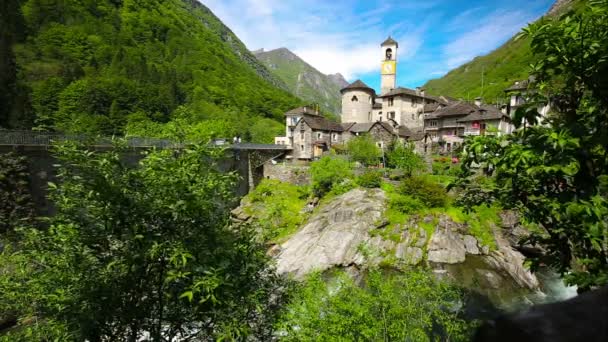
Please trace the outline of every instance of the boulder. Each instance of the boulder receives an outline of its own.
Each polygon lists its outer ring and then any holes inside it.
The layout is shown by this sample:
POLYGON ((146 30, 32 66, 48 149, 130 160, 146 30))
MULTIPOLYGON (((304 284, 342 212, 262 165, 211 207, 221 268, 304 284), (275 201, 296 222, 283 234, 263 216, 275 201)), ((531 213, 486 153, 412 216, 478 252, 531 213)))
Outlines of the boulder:
POLYGON ((448 229, 437 229, 430 239, 428 247, 428 258, 427 256, 428 262, 453 264, 464 262, 466 257, 466 249, 464 243, 460 235, 448 229))

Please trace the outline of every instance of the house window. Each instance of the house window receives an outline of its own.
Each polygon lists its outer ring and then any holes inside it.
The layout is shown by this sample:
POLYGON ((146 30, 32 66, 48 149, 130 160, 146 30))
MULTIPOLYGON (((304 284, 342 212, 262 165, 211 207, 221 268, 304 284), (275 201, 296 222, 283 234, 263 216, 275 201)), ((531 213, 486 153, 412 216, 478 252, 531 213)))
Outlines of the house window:
POLYGON ((357 96, 353 96, 351 99, 352 102, 358 102, 358 100, 357 96))
POLYGON ((302 130, 300 132, 300 139, 303 140, 304 140, 304 132, 306 131, 302 130))
POLYGON ((322 133, 318 132, 317 135, 317 139, 321 139, 322 137, 322 133))
POLYGON ((383 142, 381 141, 376 143, 377 145, 377 147, 382 148, 383 148, 383 142))
POLYGON ((338 135, 335 133, 333 133, 332 136, 332 141, 337 141, 338 139, 338 135))
POLYGON ((415 114, 411 114, 411 119, 414 120, 415 120, 415 114))
POLYGON ((380 114, 379 117, 379 121, 382 122, 383 121, 382 114, 380 114))
POLYGON ((473 130, 474 129, 479 129, 480 127, 480 123, 478 121, 474 121, 471 126, 473 130))
POLYGON ((302 151, 304 151, 304 145, 300 145, 301 152, 302 151))
POLYGON ((389 112, 388 115, 388 119, 393 119, 394 121, 395 117, 395 112, 389 112))
POLYGON ((394 104, 394 99, 393 97, 389 97, 388 100, 388 106, 393 106, 394 104))
POLYGON ((412 98, 411 102, 411 106, 414 107, 418 106, 417 105, 418 99, 416 98, 412 98))
POLYGON ((429 122, 429 126, 432 127, 437 127, 438 125, 438 121, 436 120, 430 120, 429 122))

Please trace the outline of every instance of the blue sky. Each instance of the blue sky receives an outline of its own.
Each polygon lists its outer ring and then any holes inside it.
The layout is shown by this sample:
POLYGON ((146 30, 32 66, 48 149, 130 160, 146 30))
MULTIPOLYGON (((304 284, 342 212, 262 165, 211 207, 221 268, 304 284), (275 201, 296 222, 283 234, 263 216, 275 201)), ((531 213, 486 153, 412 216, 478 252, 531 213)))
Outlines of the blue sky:
POLYGON ((478 56, 489 52, 498 47, 530 22, 544 14, 555 0, 497 0, 493 1, 457 0, 401 0, 397 1, 361 0, 309 0, 303 1, 281 0, 201 0, 252 50, 262 48, 269 50, 286 46, 324 74, 341 72, 349 82, 359 78, 378 90, 380 79, 379 74, 381 55, 380 44, 389 35, 399 42, 397 85, 413 88, 423 84, 430 79, 440 77, 452 69, 478 56))

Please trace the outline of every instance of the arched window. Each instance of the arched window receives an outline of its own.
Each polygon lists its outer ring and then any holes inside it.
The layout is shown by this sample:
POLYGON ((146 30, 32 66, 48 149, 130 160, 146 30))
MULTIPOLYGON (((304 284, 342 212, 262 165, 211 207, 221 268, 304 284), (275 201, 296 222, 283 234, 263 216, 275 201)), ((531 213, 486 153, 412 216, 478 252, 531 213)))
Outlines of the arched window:
POLYGON ((353 102, 358 102, 358 99, 356 95, 352 97, 351 100, 353 102))
POLYGON ((392 49, 388 48, 387 50, 386 48, 385 54, 386 60, 391 60, 392 58, 392 49))

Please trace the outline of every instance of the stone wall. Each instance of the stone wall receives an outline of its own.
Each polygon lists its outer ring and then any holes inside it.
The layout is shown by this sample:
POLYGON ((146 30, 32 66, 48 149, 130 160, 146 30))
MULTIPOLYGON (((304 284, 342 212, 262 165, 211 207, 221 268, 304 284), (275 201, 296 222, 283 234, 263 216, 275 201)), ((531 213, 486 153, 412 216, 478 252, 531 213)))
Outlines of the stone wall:
POLYGON ((264 164, 264 179, 271 179, 298 185, 310 185, 311 181, 310 173, 308 165, 300 165, 293 163, 281 163, 273 164, 270 162, 264 164))
POLYGON ((342 122, 353 122, 362 123, 371 121, 372 104, 373 100, 372 97, 373 95, 370 90, 365 90, 356 89, 345 91, 342 97, 342 122), (355 96, 357 101, 353 101, 355 96))

